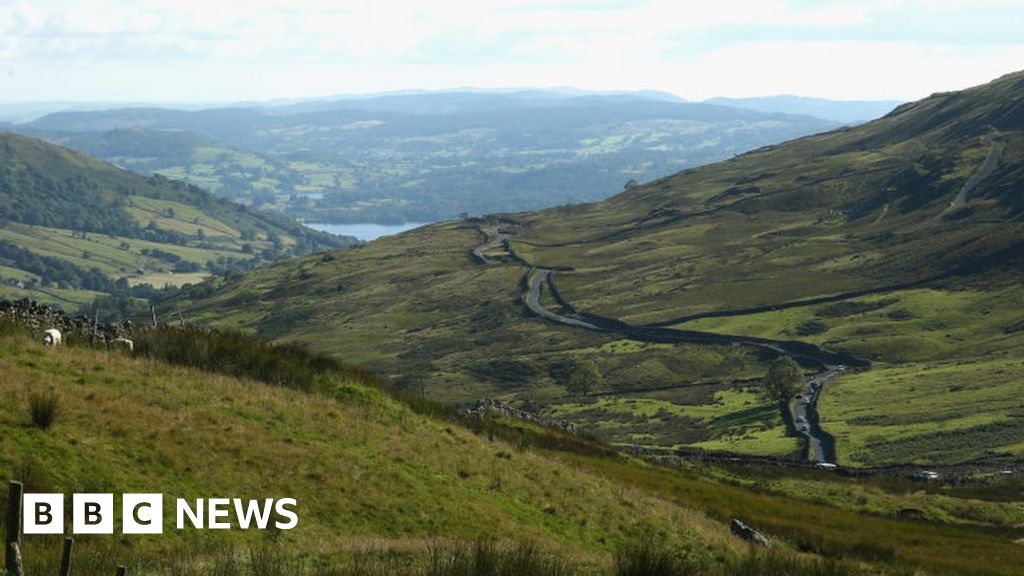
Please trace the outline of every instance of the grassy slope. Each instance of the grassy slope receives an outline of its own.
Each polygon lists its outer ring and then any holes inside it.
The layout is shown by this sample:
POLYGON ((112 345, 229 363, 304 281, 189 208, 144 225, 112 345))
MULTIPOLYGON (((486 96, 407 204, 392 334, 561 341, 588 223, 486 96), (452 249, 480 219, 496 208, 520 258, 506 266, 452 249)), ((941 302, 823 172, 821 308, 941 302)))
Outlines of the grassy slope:
MULTIPOLYGON (((404 554, 422 550, 436 539, 474 539, 482 536, 533 541, 598 571, 609 564, 609 550, 637 537, 685 544, 713 564, 735 556, 743 550, 718 521, 740 516, 776 539, 777 546, 866 562, 865 573, 893 572, 1014 574, 1024 558, 1024 549, 1006 539, 977 530, 863 515, 838 506, 762 493, 705 479, 705 470, 679 473, 620 458, 603 458, 537 448, 521 448, 473 434, 455 424, 422 415, 378 390, 348 381, 339 382, 334 399, 178 367, 121 353, 70 346, 51 351, 16 334, 0 336, 0 417, 5 449, 0 454, 0 474, 24 478, 30 490, 118 492, 160 490, 170 497, 297 497, 299 502, 300 527, 286 533, 171 531, 163 537, 79 537, 77 553, 86 560, 79 573, 107 573, 115 563, 130 562, 135 572, 150 573, 165 565, 158 557, 201 558, 229 544, 283 544, 290 553, 341 559, 366 548, 404 554), (27 425, 26 396, 49 387, 61 397, 57 424, 45 431, 27 425)), ((25 538, 30 569, 52 564, 57 553, 51 537, 25 538)), ((967 500, 958 500, 999 527, 1013 522, 967 500)), ((826 475, 814 472, 814 480, 844 490, 826 475)), ((922 505, 955 503, 920 497, 922 505)))
MULTIPOLYGON (((827 488, 824 496, 807 489, 806 484, 795 494, 781 497, 782 490, 766 491, 771 495, 760 494, 744 485, 730 486, 707 481, 704 468, 688 474, 657 468, 638 469, 628 463, 592 460, 567 456, 585 469, 599 470, 604 477, 662 496, 673 502, 687 502, 720 518, 740 517, 764 528, 768 533, 786 538, 803 550, 820 552, 831 556, 868 557, 893 567, 901 562, 918 563, 939 573, 965 571, 979 574, 1016 573, 1020 568, 1012 558, 1024 554, 1024 550, 1011 540, 991 540, 970 530, 915 521, 901 521, 885 517, 872 517, 843 510, 850 505, 835 496, 848 488, 825 474, 814 472, 827 488)), ((967 508, 969 504, 961 500, 961 506, 967 508)))
MULTIPOLYGON (((931 97, 875 122, 774 146, 635 188, 605 202, 512 216, 502 225, 518 252, 535 264, 575 268, 554 276, 561 294, 577 308, 639 323, 669 321, 684 314, 771 304, 921 279, 969 266, 1003 262, 1024 243, 1019 187, 1024 178, 1024 118, 1021 114, 1024 75, 1018 73, 969 91, 931 97), (983 137, 994 136, 1006 145, 1001 161, 960 212, 944 214, 949 203, 992 147, 983 137)), ((644 429, 632 410, 598 411, 570 407, 589 427, 613 440, 669 445, 711 441, 714 447, 729 442, 728 426, 709 430, 702 421, 735 422, 736 412, 713 400, 728 380, 764 374, 764 359, 746 350, 698 346, 650 347, 630 353, 606 353, 613 338, 524 319, 520 302, 522 267, 474 265, 466 252, 482 241, 471 223, 446 223, 425 228, 323 261, 309 259, 283 264, 219 286, 212 296, 183 297, 170 305, 189 316, 255 331, 267 337, 301 341, 323 350, 342 352, 392 377, 421 379, 435 398, 462 401, 484 393, 525 399, 545 406, 573 404, 545 368, 560 355, 593 360, 605 375, 607 393, 702 382, 718 383, 711 393, 631 394, 631 398, 666 402, 669 415, 702 404, 723 409, 707 418, 684 421, 702 432, 680 443, 680 435, 644 429), (522 362, 534 370, 516 381, 495 380, 485 364, 495 360, 522 362), (247 305, 258 301, 288 313, 256 318, 247 305)), ((685 325, 744 334, 803 338, 900 366, 947 358, 981 363, 992 357, 1020 356, 1019 295, 1012 270, 945 281, 892 295, 898 302, 874 313, 815 316, 825 306, 685 325), (818 319, 826 325, 823 333, 792 337, 801 322, 818 319)), ((779 451, 776 439, 754 437, 738 446, 753 452, 779 451)), ((942 410, 974 410, 966 396, 942 410)), ((827 413, 825 419, 843 420, 842 413, 827 413)), ((767 418, 755 426, 770 431, 767 418)))
MULTIPOLYGON (((344 384, 337 400, 130 357, 120 353, 70 347, 50 351, 21 337, 4 336, 0 348, 0 423, 5 446, 0 456, 0 477, 21 476, 33 491, 90 492, 162 491, 168 498, 227 497, 258 498, 292 496, 299 500, 300 526, 280 536, 295 551, 337 554, 374 541, 385 547, 420 546, 434 538, 471 539, 484 536, 533 540, 592 564, 606 563, 609 551, 645 526, 659 533, 691 534, 717 547, 724 546, 724 528, 691 511, 565 465, 544 454, 479 437, 459 426, 422 416, 380 392, 355 384, 344 384), (29 426, 27 396, 52 387, 60 397, 60 412, 54 428, 44 431, 29 426)), ((166 517, 169 533, 159 538, 118 538, 119 556, 137 557, 189 547, 206 549, 240 541, 261 542, 269 534, 174 531, 166 517)), ((46 554, 47 538, 29 538, 28 557, 46 554)), ((106 545, 85 539, 85 547, 106 545)))

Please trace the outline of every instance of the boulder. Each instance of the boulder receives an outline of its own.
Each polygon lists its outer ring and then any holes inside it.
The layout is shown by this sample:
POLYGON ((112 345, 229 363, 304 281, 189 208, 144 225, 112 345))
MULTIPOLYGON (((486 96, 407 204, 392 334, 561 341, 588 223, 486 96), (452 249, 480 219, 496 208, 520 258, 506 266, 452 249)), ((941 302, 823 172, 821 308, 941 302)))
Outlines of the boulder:
POLYGON ((761 545, 766 548, 770 547, 770 540, 756 530, 747 525, 738 519, 732 519, 730 524, 731 532, 735 535, 753 544, 761 545))

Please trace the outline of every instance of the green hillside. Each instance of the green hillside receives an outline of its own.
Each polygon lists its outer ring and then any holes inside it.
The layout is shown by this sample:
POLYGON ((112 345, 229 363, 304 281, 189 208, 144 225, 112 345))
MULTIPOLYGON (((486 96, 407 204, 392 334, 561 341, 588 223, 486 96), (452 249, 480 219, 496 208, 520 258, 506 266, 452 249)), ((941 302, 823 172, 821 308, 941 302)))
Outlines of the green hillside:
MULTIPOLYGON (((469 418, 387 390, 366 374, 291 348, 271 348, 236 335, 164 330, 135 334, 136 354, 93 348, 72 338, 66 347, 46 349, 31 334, 6 322, 0 326, 0 427, 3 431, 0 476, 21 478, 30 492, 162 492, 167 497, 297 498, 299 525, 290 531, 177 531, 170 516, 163 536, 78 536, 75 574, 104 574, 125 563, 133 574, 546 574, 608 574, 623 567, 622 553, 643 542, 648 554, 676 559, 679 574, 966 574, 971 573, 1012 574, 1024 559, 1024 550, 1008 538, 1018 517, 994 514, 1000 498, 993 505, 964 494, 918 495, 915 502, 926 510, 951 511, 938 522, 906 522, 826 504, 706 479, 714 470, 676 471, 651 467, 588 442, 510 420, 469 418), (534 567, 528 572, 454 568, 462 547, 489 540, 509 554, 499 561, 534 567), (731 517, 745 518, 775 539, 772 553, 756 553, 727 532, 731 517), (49 395, 56 398, 55 418, 46 426, 31 410, 49 395)), ((58 556, 57 536, 24 537, 27 575, 53 573, 58 556)), ((810 472, 803 485, 825 482, 837 495, 851 488, 810 472)), ((887 488, 863 499, 884 509, 887 488)))
POLYGON ((853 465, 1016 460, 1022 456, 1019 397, 1024 393, 1019 271, 1024 247, 1024 73, 1016 73, 962 92, 940 94, 901 107, 880 120, 773 146, 637 187, 601 203, 434 225, 350 251, 283 263, 237 278, 216 281, 171 300, 165 307, 190 317, 336 353, 444 401, 461 402, 484 396, 504 397, 571 419, 603 438, 622 444, 701 447, 759 454, 797 455, 800 442, 787 436, 777 410, 760 399, 756 383, 778 350, 715 337, 722 334, 787 342, 788 350, 832 350, 873 369, 835 379, 822 398, 822 427, 834 426, 839 462, 853 465), (591 330, 535 319, 524 304, 530 279, 540 286, 539 305, 602 329, 591 330), (567 391, 567 372, 580 364, 595 366, 603 377, 586 398, 567 391), (527 266, 555 269, 548 285, 527 266), (950 434, 961 438, 952 452, 939 449, 950 434))
MULTIPOLYGON (((201 189, 155 176, 147 179, 75 152, 16 135, 0 133, 0 266, 0 297, 28 297, 73 308, 104 294, 129 295, 134 287, 145 283, 156 288, 197 282, 214 273, 248 269, 281 258, 352 244, 353 240, 315 232, 279 216, 256 211, 216 198, 201 189)), ((134 295, 145 295, 138 288, 134 295)))

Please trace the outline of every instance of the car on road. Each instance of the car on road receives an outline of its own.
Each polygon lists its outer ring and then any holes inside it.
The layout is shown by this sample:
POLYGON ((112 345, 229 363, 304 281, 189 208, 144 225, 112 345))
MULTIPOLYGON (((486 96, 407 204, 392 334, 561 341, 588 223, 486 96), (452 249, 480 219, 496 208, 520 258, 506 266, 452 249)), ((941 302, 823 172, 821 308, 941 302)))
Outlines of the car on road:
POLYGON ((826 462, 815 462, 815 468, 832 470, 837 468, 837 464, 826 462))
POLYGON ((918 480, 931 481, 939 480, 940 476, 937 472, 931 471, 921 471, 915 474, 913 477, 918 480))
POLYGON ((800 426, 799 429, 802 432, 809 432, 809 426, 805 424, 804 424, 800 426))

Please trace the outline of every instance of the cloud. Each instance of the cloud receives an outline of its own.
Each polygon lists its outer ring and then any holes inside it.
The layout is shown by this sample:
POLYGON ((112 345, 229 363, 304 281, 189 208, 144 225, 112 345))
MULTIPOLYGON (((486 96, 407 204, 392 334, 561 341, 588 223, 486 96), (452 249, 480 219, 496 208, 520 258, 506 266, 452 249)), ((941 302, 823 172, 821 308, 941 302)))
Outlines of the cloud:
POLYGON ((113 96, 146 89, 178 99, 250 98, 420 87, 569 84, 592 88, 657 88, 695 97, 716 94, 760 94, 784 91, 826 95, 905 96, 977 82, 1019 66, 1024 41, 1016 31, 1024 28, 1020 0, 715 0, 709 3, 674 0, 414 0, 0 0, 0 65, 35 71, 36 90, 24 73, 0 98, 28 97, 59 85, 45 77, 67 78, 75 68, 87 68, 97 77, 86 90, 107 88, 113 96))
MULTIPOLYGON (((305 55, 398 56, 412 54, 433 36, 457 32, 485 39, 525 34, 559 39, 607 34, 636 38, 665 36, 690 31, 742 25, 831 25, 864 21, 865 16, 859 8, 841 5, 802 9, 782 0, 728 0, 683 4, 675 0, 656 0, 597 4, 573 1, 557 2, 518 0, 507 2, 452 0, 428 2, 401 0, 354 0, 339 2, 324 0, 285 1, 189 0, 135 2, 119 0, 8 0, 0 10, 0 34, 16 39, 20 57, 56 58, 71 55, 112 57, 107 47, 142 49, 119 54, 124 58, 139 58, 155 53, 151 48, 168 49, 179 47, 185 56, 200 47, 210 58, 247 54, 253 57, 292 57, 305 55)), ((508 46, 510 53, 521 52, 524 46, 508 46)), ((532 46, 544 44, 533 39, 532 46)))
POLYGON ((760 95, 780 91, 837 98, 876 98, 881 94, 891 98, 916 99, 937 91, 952 90, 983 83, 1001 75, 1021 68, 1024 58, 1024 45, 991 44, 966 47, 940 43, 831 41, 795 42, 776 41, 739 44, 705 54, 683 65, 679 71, 705 80, 697 96, 708 97, 720 94, 741 95, 760 95))

